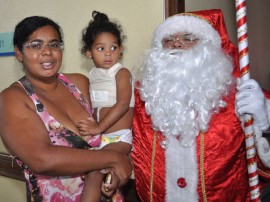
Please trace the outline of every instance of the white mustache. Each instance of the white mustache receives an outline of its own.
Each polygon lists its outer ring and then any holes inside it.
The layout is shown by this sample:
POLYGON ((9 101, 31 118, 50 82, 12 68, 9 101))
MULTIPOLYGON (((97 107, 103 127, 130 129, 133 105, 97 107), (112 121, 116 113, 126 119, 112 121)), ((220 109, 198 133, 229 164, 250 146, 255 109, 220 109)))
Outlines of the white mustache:
POLYGON ((181 55, 185 52, 187 51, 185 50, 177 49, 179 50, 173 49, 175 50, 171 50, 167 52, 171 55, 181 55))

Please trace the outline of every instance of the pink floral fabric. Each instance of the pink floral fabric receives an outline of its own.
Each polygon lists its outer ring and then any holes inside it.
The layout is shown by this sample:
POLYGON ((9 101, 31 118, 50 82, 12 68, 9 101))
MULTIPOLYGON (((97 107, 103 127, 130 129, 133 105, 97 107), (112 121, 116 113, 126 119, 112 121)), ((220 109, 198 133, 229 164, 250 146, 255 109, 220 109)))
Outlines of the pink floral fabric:
MULTIPOLYGON (((21 161, 17 159, 18 164, 22 167, 25 175, 27 188, 27 201, 44 202, 79 202, 81 194, 82 193, 84 184, 82 175, 74 176, 60 176, 56 177, 40 175, 33 173, 30 168, 21 161)), ((32 100, 36 106, 37 112, 43 121, 48 131, 48 135, 50 139, 53 144, 58 145, 69 147, 74 147, 84 149, 88 149, 92 147, 80 137, 71 131, 67 129, 56 120, 54 118, 46 109, 37 96, 33 91, 31 84, 27 81, 26 77, 24 77, 18 81, 24 88, 26 92, 32 100)), ((92 114, 92 110, 89 104, 78 89, 62 74, 58 74, 58 78, 70 91, 83 106, 90 116, 92 114)), ((100 144, 100 135, 95 137, 95 144, 100 144)))

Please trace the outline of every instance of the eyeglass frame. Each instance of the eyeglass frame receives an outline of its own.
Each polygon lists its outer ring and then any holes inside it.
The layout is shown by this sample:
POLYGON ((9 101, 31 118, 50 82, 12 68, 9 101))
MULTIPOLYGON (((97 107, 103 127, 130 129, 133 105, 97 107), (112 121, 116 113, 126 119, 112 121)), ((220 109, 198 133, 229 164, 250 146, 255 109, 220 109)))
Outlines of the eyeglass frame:
MULTIPOLYGON (((194 44, 200 40, 196 35, 195 35, 191 33, 176 33, 178 34, 169 35, 165 35, 162 39, 162 44, 164 48, 168 48, 172 46, 176 41, 179 41, 182 45, 187 47, 189 46, 196 45, 194 44), (189 41, 182 41, 188 36, 190 36, 195 37, 191 39, 191 41, 187 42, 189 41), (169 38, 170 36, 170 40, 167 42, 164 41, 169 38)), ((186 39, 188 39, 187 37, 186 39)))
POLYGON ((35 41, 31 41, 33 42, 23 44, 23 48, 24 47, 30 50, 39 51, 43 51, 47 45, 48 47, 51 51, 60 51, 64 50, 64 44, 63 42, 55 41, 50 42, 46 44, 45 45, 43 41, 39 41, 37 40, 35 41), (30 46, 33 44, 35 44, 35 43, 39 44, 38 43, 41 45, 40 49, 36 49, 30 46), (53 44, 55 44, 56 43, 60 45, 60 49, 56 49, 50 46, 53 44))

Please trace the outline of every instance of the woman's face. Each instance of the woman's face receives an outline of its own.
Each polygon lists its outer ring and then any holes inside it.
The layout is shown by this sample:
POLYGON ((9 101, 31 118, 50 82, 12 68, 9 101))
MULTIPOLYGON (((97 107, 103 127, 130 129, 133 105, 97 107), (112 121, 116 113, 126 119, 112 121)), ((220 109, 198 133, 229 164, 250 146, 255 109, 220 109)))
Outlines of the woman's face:
POLYGON ((49 26, 45 26, 38 29, 29 36, 29 40, 23 45, 23 50, 19 52, 19 49, 15 47, 16 56, 18 60, 22 62, 25 73, 29 76, 40 77, 50 77, 56 75, 61 66, 62 60, 62 49, 59 48, 60 39, 58 33, 53 27, 49 26))

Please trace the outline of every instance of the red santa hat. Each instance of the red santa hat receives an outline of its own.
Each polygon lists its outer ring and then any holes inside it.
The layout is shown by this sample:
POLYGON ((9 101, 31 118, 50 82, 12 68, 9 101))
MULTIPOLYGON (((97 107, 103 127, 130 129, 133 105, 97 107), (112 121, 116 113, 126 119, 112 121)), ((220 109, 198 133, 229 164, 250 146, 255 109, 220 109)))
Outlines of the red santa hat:
POLYGON ((153 48, 157 47, 160 48, 162 47, 162 40, 164 36, 182 32, 186 32, 194 34, 203 40, 209 40, 214 46, 222 48, 224 52, 231 56, 234 60, 234 76, 239 77, 240 74, 239 71, 238 52, 237 49, 230 40, 228 36, 224 19, 221 9, 213 9, 211 10, 206 10, 191 12, 183 13, 175 15, 166 19, 155 31, 152 43, 153 48))

